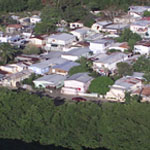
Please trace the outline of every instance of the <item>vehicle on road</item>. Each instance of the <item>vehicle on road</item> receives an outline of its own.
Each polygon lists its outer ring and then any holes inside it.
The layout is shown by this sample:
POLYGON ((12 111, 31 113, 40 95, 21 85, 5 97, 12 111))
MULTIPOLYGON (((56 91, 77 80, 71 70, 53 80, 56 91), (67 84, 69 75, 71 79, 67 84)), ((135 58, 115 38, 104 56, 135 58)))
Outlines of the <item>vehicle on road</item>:
POLYGON ((72 100, 75 101, 79 102, 84 101, 88 101, 84 98, 80 97, 73 97, 72 100))

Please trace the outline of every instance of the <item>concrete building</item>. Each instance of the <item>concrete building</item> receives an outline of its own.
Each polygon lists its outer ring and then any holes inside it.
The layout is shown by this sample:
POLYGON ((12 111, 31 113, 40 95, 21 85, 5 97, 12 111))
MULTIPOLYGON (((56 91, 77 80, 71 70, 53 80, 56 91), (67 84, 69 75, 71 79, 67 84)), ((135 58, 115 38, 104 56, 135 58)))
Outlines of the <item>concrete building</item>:
POLYGON ((109 92, 108 91, 105 97, 107 99, 113 101, 124 102, 125 100, 125 93, 128 92, 132 92, 142 88, 142 80, 138 78, 132 76, 128 76, 117 80, 114 85, 112 85, 109 92))
POLYGON ((61 51, 64 51, 70 48, 73 43, 76 42, 76 37, 73 35, 65 33, 57 33, 59 34, 55 34, 48 36, 50 37, 47 37, 46 41, 45 50, 61 51))
POLYGON ((110 45, 115 42, 113 41, 115 40, 109 39, 105 38, 107 39, 103 39, 92 41, 90 43, 89 49, 95 54, 102 53, 106 53, 107 52, 106 49, 110 47, 108 46, 112 46, 110 45))
POLYGON ((79 73, 75 74, 70 77, 64 81, 64 86, 61 90, 62 95, 63 94, 74 95, 78 95, 80 93, 85 93, 87 90, 90 84, 93 79, 93 78, 88 75, 88 73, 79 73))
POLYGON ((91 28, 91 30, 92 30, 98 33, 101 31, 102 31, 102 29, 111 24, 113 23, 110 21, 100 21, 95 23, 94 23, 91 28))
POLYGON ((17 33, 19 33, 23 31, 23 26, 19 24, 11 24, 7 26, 6 29, 6 33, 12 34, 17 33))
POLYGON ((22 81, 27 78, 29 78, 29 77, 33 72, 29 70, 23 70, 23 71, 8 75, 1 81, 2 86, 11 87, 17 87, 20 83, 22 81))
POLYGON ((9 73, 15 73, 20 72, 27 69, 27 65, 26 65, 23 63, 18 63, 16 64, 9 64, 5 66, 0 66, 0 70, 5 71, 9 73))
POLYGON ((127 42, 123 42, 121 43, 114 43, 107 49, 112 50, 110 49, 120 50, 121 52, 125 52, 124 51, 129 49, 131 47, 129 47, 127 42))
POLYGON ((98 56, 97 57, 98 60, 95 60, 93 63, 93 70, 94 70, 99 73, 102 74, 104 74, 106 69, 107 70, 108 70, 112 72, 112 73, 115 72, 116 68, 117 70, 117 63, 122 62, 123 62, 128 59, 128 55, 120 52, 115 52, 117 53, 113 53, 109 55, 107 54, 101 54, 98 56))
POLYGON ((140 53, 142 55, 149 55, 150 53, 150 41, 143 41, 145 40, 137 42, 134 46, 134 53, 140 53))
POLYGON ((64 81, 66 78, 66 76, 55 74, 51 74, 53 75, 46 75, 33 81, 33 82, 35 86, 35 87, 40 88, 59 88, 63 86, 64 82, 64 81))
POLYGON ((112 24, 107 26, 102 29, 103 32, 106 32, 112 34, 118 34, 126 28, 129 28, 129 25, 117 23, 116 24, 112 24))
POLYGON ((43 47, 46 43, 46 39, 47 35, 43 35, 39 36, 32 37, 29 39, 29 43, 38 47, 43 47))
POLYGON ((59 64, 52 67, 51 72, 55 74, 66 75, 68 75, 69 70, 74 67, 77 66, 81 65, 80 64, 75 62, 69 61, 64 62, 63 64, 59 64))
POLYGON ((39 63, 34 64, 28 67, 28 68, 34 72, 34 73, 43 75, 49 72, 52 66, 59 64, 61 64, 65 62, 66 62, 66 60, 62 58, 55 58, 45 61, 43 61, 39 63))
POLYGON ((84 27, 82 28, 81 28, 71 31, 70 33, 77 37, 77 40, 81 41, 85 39, 83 38, 86 38, 88 33, 90 29, 91 28, 84 27))
POLYGON ((37 15, 32 15, 34 16, 30 17, 30 22, 31 24, 35 24, 41 22, 41 18, 37 15))
POLYGON ((83 47, 85 48, 75 48, 68 52, 63 53, 61 56, 63 58, 71 61, 75 61, 81 58, 82 57, 88 57, 89 56, 89 52, 91 52, 91 50, 87 47, 83 47))
POLYGON ((81 28, 84 26, 83 23, 79 22, 73 22, 69 24, 70 29, 74 29, 81 28))
POLYGON ((130 30, 134 33, 136 33, 142 36, 142 37, 146 37, 145 36, 148 31, 148 29, 150 25, 150 21, 144 20, 140 20, 136 22, 131 24, 130 26, 130 30))
POLYGON ((132 91, 132 95, 137 95, 142 97, 141 102, 150 102, 150 85, 149 84, 144 86, 143 85, 142 89, 139 89, 133 92, 132 91))
POLYGON ((129 8, 128 15, 136 18, 141 18, 145 11, 150 11, 150 7, 148 6, 130 6, 129 8))

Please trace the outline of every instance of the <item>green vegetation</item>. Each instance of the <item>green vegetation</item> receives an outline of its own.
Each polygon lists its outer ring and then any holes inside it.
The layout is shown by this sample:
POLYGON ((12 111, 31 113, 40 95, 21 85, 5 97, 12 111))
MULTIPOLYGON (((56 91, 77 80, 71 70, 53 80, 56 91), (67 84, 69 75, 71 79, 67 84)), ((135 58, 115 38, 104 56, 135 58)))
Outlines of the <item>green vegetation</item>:
POLYGON ((36 54, 40 54, 41 53, 41 49, 33 45, 30 44, 26 46, 23 51, 24 54, 29 54, 27 55, 36 54))
POLYGON ((121 52, 120 50, 115 49, 111 49, 106 52, 110 53, 121 52))
POLYGON ((3 12, 20 12, 26 10, 38 10, 42 8, 42 1, 40 0, 0 0, 0 11, 3 12))
POLYGON ((131 74, 133 74, 133 70, 132 66, 127 63, 123 62, 121 62, 117 64, 118 72, 119 76, 133 75, 131 74))
POLYGON ((134 71, 138 72, 149 73, 150 71, 150 58, 148 57, 147 59, 146 56, 142 56, 140 57, 139 57, 137 61, 133 64, 133 67, 134 71))
POLYGON ((42 76, 40 75, 33 74, 28 78, 23 80, 22 83, 23 84, 27 84, 32 86, 33 87, 34 87, 34 83, 32 81, 37 79, 42 76))
POLYGON ((143 15, 145 17, 150 17, 150 11, 145 11, 143 15))
POLYGON ((87 72, 91 71, 89 72, 93 71, 91 69, 92 65, 92 61, 90 61, 83 57, 81 57, 79 61, 76 61, 81 64, 80 66, 76 66, 70 69, 69 74, 70 75, 71 75, 82 72, 87 72))
POLYGON ((146 83, 150 83, 150 57, 142 56, 140 57, 139 57, 137 61, 133 64, 133 70, 136 72, 143 72, 144 74, 144 76, 142 76, 146 79, 146 83))
POLYGON ((111 78, 104 76, 100 76, 102 77, 98 77, 92 81, 89 87, 89 91, 92 93, 98 93, 104 95, 108 92, 110 88, 109 87, 111 84, 112 86, 114 82, 113 81, 111 78))
MULTIPOLYGON (((102 1, 96 0, 74 0, 35 0, 0 0, 0 10, 6 12, 18 12, 26 10, 38 10, 42 8, 42 7, 46 5, 50 5, 52 7, 57 7, 62 12, 66 12, 62 15, 71 16, 72 18, 72 15, 66 13, 70 12, 72 13, 76 12, 77 14, 78 10, 81 10, 82 12, 82 9, 89 10, 97 10, 110 9, 110 10, 114 9, 119 10, 117 9, 122 9, 126 11, 127 11, 129 6, 134 4, 135 5, 148 5, 150 4, 149 0, 148 1, 144 0, 122 0, 100 0, 102 1), (70 10, 74 7, 73 11, 70 10)), ((81 15, 79 14, 78 14, 79 16, 81 15)))
POLYGON ((14 60, 15 57, 17 53, 17 49, 16 51, 11 45, 7 43, 2 43, 4 44, 0 44, 0 64, 6 64, 14 60))
POLYGON ((129 47, 130 45, 130 50, 132 51, 136 42, 142 40, 140 36, 140 35, 137 34, 132 32, 130 29, 125 29, 122 33, 120 37, 118 38, 117 39, 118 42, 128 42, 129 47))
POLYGON ((0 127, 1 131, 0 134, 0 138, 9 139, 17 139, 22 140, 26 142, 33 142, 35 141, 45 145, 54 144, 57 146, 61 146, 74 149, 75 150, 82 150, 82 148, 93 148, 93 149, 102 147, 111 150, 145 150, 150 149, 149 137, 150 133, 150 116, 150 108, 149 104, 145 103, 139 103, 134 99, 128 96, 130 102, 126 104, 114 103, 105 103, 100 106, 94 103, 89 102, 71 103, 66 103, 59 106, 55 106, 53 100, 46 97, 40 97, 36 95, 23 91, 15 92, 5 89, 0 89, 0 127))

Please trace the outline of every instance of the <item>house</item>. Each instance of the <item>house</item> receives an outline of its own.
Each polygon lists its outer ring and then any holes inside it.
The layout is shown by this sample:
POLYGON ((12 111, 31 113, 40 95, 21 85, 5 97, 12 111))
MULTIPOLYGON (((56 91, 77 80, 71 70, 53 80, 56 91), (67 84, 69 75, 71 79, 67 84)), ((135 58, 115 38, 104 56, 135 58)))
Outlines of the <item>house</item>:
POLYGON ((41 22, 41 18, 37 15, 32 15, 34 16, 30 17, 30 23, 32 24, 36 24, 41 22))
POLYGON ((102 29, 108 25, 111 25, 113 23, 110 21, 100 21, 95 23, 94 23, 91 28, 91 30, 92 30, 98 33, 101 31, 102 31, 102 29))
POLYGON ((142 88, 137 90, 133 92, 132 91, 132 95, 137 95, 142 97, 141 102, 150 102, 150 85, 149 84, 142 87, 142 88))
POLYGON ((33 72, 29 70, 23 70, 23 71, 8 75, 1 81, 1 84, 4 86, 13 87, 17 87, 20 83, 22 81, 30 76, 33 72))
POLYGON ((90 84, 93 79, 93 78, 88 75, 88 73, 79 73, 75 74, 70 77, 64 81, 64 86, 61 90, 62 95, 63 94, 74 95, 78 95, 80 93, 85 93, 87 91, 90 84))
POLYGON ((134 55, 130 54, 129 56, 128 54, 128 59, 123 62, 130 64, 128 65, 133 65, 133 63, 135 63, 139 58, 140 57, 142 56, 138 54, 134 55))
POLYGON ((30 23, 30 18, 28 17, 23 17, 25 18, 20 18, 19 21, 20 24, 24 26, 28 26, 30 23))
POLYGON ((32 36, 32 32, 23 32, 22 35, 26 40, 30 40, 28 39, 32 36))
POLYGON ((143 40, 138 42, 134 45, 134 51, 133 49, 134 53, 140 53, 142 55, 149 55, 150 53, 150 40, 147 41, 143 40))
POLYGON ((141 18, 143 15, 145 11, 150 11, 150 7, 148 6, 130 6, 128 10, 129 10, 128 13, 129 16, 132 16, 136 18, 141 18))
POLYGON ((148 31, 148 29, 150 25, 150 21, 144 20, 140 20, 136 22, 131 24, 130 26, 130 30, 134 33, 136 33, 142 36, 142 37, 145 36, 148 31))
POLYGON ((77 66, 81 65, 80 64, 75 62, 69 61, 68 61, 64 62, 64 63, 53 66, 51 70, 51 73, 63 75, 68 75, 69 70, 74 67, 77 66))
POLYGON ((102 38, 104 39, 94 40, 96 41, 91 41, 90 44, 89 48, 94 54, 101 53, 106 53, 107 52, 106 49, 109 48, 109 45, 110 47, 113 42, 114 44, 114 40, 107 38, 102 38))
POLYGON ((46 38, 46 44, 44 48, 46 49, 44 50, 49 50, 60 51, 64 51, 70 48, 73 43, 76 42, 76 37, 73 35, 66 33, 56 33, 58 34, 53 34, 46 38))
POLYGON ((102 29, 103 32, 105 32, 113 34, 117 34, 124 30, 125 28, 129 28, 129 26, 125 24, 115 23, 117 24, 112 24, 107 26, 102 29))
POLYGON ((125 52, 124 51, 129 49, 131 47, 129 47, 127 42, 123 42, 121 43, 114 43, 107 49, 112 50, 110 49, 120 50, 121 52, 125 52))
POLYGON ((33 81, 33 82, 35 86, 35 87, 40 88, 59 88, 63 86, 64 82, 64 81, 66 78, 66 76, 56 74, 52 74, 50 75, 46 75, 33 81))
POLYGON ((21 54, 23 55, 19 55, 15 57, 15 61, 20 62, 24 62, 22 63, 30 65, 35 63, 39 61, 40 59, 41 58, 37 55, 29 55, 21 54))
POLYGON ((87 47, 83 47, 85 48, 75 48, 71 50, 68 52, 63 53, 61 56, 63 58, 71 61, 75 61, 81 58, 82 57, 88 57, 89 56, 89 52, 91 52, 91 50, 87 47))
POLYGON ((77 37, 78 40, 80 41, 85 40, 83 39, 87 36, 88 32, 90 29, 86 27, 82 27, 84 28, 80 28, 72 31, 70 33, 77 37))
POLYGON ((91 30, 90 30, 87 35, 84 39, 84 40, 88 42, 96 40, 101 39, 105 36, 104 35, 103 33, 97 33, 91 30))
POLYGON ((41 47, 45 45, 46 44, 46 40, 45 40, 47 36, 48 35, 40 35, 42 36, 38 35, 40 36, 30 37, 29 42, 29 43, 38 47, 41 47))
POLYGON ((90 13, 94 14, 92 15, 97 15, 101 13, 101 11, 99 10, 91 10, 90 13))
POLYGON ((12 14, 11 18, 16 21, 19 21, 19 16, 13 15, 12 14))
POLYGON ((6 35, 2 32, 0 32, 0 43, 8 43, 10 41, 11 37, 11 36, 6 35))
POLYGON ((55 58, 48 60, 40 62, 41 63, 37 63, 30 66, 28 68, 34 72, 34 73, 43 75, 49 72, 52 66, 59 64, 61 64, 65 62, 66 62, 66 60, 62 58, 55 58))
POLYGON ((20 72, 26 69, 27 69, 27 65, 26 65, 22 63, 19 63, 15 64, 9 64, 5 66, 0 66, 0 70, 5 71, 9 73, 15 73, 20 72))
POLYGON ((114 17, 113 21, 116 25, 116 23, 119 24, 128 24, 136 22, 136 21, 139 19, 128 15, 124 15, 122 16, 118 16, 114 17))
POLYGON ((10 36, 10 38, 8 42, 10 43, 14 43, 20 41, 21 40, 21 36, 18 34, 16 35, 14 35, 10 36))
POLYGON ((62 20, 57 24, 56 25, 57 27, 64 28, 68 26, 68 22, 64 20, 62 20))
POLYGON ((69 24, 70 29, 82 28, 84 26, 83 23, 79 22, 73 22, 69 24))
POLYGON ((115 71, 117 68, 117 63, 122 62, 123 62, 128 59, 128 55, 120 52, 115 52, 117 53, 113 53, 109 55, 107 54, 100 54, 98 55, 96 60, 93 63, 93 70, 94 70, 99 73, 101 74, 105 74, 105 70, 107 73, 107 71, 111 71, 111 73, 115 72, 115 71))
POLYGON ((12 34, 17 33, 19 33, 23 31, 23 26, 19 24, 11 24, 7 26, 6 29, 6 33, 12 34))
POLYGON ((54 58, 60 58, 63 53, 64 52, 56 51, 51 51, 47 53, 47 52, 41 54, 40 57, 42 60, 48 60, 54 58))
POLYGON ((109 100, 114 101, 124 102, 125 100, 125 93, 128 92, 132 92, 138 90, 142 88, 142 80, 138 78, 131 76, 125 76, 127 77, 123 77, 119 79, 110 87, 110 91, 108 92, 107 93, 105 97, 105 98, 109 100))

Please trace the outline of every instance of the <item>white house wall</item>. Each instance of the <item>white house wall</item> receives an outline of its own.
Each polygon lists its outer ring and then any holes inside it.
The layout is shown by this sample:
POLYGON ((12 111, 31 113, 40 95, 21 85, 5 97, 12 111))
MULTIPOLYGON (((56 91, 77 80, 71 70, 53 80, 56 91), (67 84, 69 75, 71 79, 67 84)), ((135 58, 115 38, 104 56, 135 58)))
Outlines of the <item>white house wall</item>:
POLYGON ((85 84, 81 82, 72 80, 68 80, 64 81, 64 87, 71 88, 80 89, 80 92, 85 92, 85 84))
POLYGON ((76 56, 66 55, 61 55, 61 57, 68 60, 75 61, 79 59, 80 58, 76 56))

